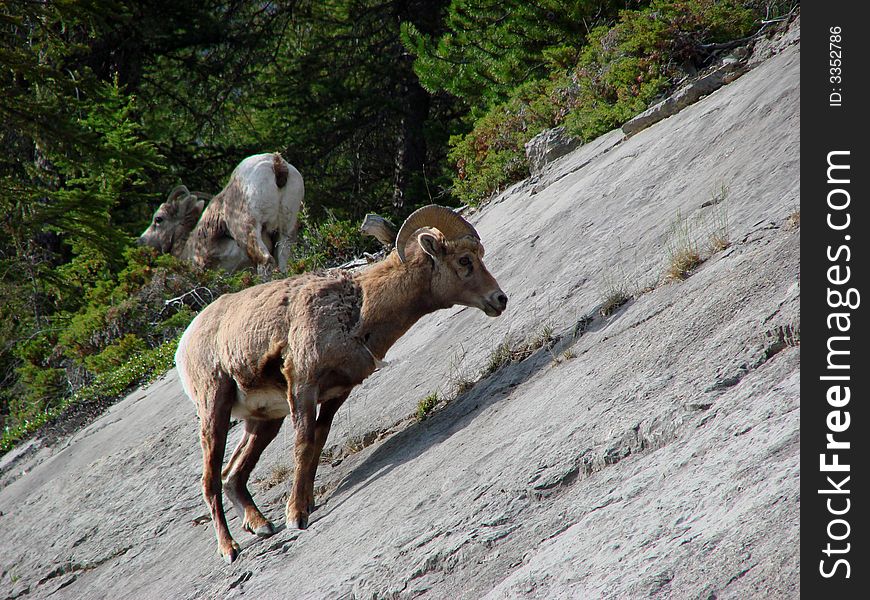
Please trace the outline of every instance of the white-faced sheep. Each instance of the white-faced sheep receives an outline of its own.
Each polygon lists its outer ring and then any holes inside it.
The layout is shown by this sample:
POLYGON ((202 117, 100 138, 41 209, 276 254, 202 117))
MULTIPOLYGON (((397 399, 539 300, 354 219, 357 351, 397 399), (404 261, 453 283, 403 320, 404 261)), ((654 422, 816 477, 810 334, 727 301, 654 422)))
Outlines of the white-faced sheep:
POLYGON ((342 271, 303 275, 258 285, 237 293, 224 295, 203 310, 190 324, 179 343, 175 359, 185 391, 198 409, 203 460, 202 492, 210 510, 221 555, 232 563, 240 549, 229 533, 222 503, 222 487, 243 515, 243 529, 260 536, 270 535, 275 529, 255 505, 246 484, 263 450, 274 438, 287 414, 295 427, 295 473, 285 515, 288 525, 306 529, 313 506, 315 472, 335 414, 353 388, 374 372, 390 347, 423 315, 458 304, 478 308, 490 316, 500 316, 509 300, 482 262, 484 250, 474 227, 450 209, 432 205, 415 211, 398 231, 395 250, 384 260, 358 273, 342 271), (244 420, 244 435, 221 473, 221 469, 231 416, 244 420))
POLYGON ((277 265, 281 271, 286 271, 291 246, 295 242, 298 225, 297 219, 304 195, 304 186, 300 173, 278 154, 266 153, 245 158, 234 170, 225 188, 205 206, 204 194, 188 192, 184 185, 174 189, 167 200, 157 209, 150 225, 139 238, 138 244, 153 247, 204 268, 220 267, 229 271, 253 265, 262 269, 269 269, 277 265))

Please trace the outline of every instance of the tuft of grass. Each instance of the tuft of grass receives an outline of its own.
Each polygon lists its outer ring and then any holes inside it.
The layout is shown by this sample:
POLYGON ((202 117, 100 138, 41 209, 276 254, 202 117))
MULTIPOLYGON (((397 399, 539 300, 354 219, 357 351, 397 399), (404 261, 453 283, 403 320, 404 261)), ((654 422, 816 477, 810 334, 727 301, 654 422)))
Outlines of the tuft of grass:
POLYGON ((800 323, 789 323, 788 325, 782 326, 780 336, 787 347, 796 347, 800 346, 800 323))
POLYGON ((617 311, 621 307, 627 303, 630 299, 630 295, 622 290, 611 290, 605 298, 599 310, 599 314, 603 317, 608 317, 617 311))
POLYGON ((569 348, 564 351, 562 357, 566 360, 570 360, 576 358, 576 354, 573 350, 569 348))
POLYGON ((460 345, 460 350, 455 353, 451 358, 449 369, 448 386, 452 389, 453 397, 457 397, 468 391, 474 387, 475 382, 465 362, 467 353, 462 345, 460 345))
POLYGON ((488 358, 487 363, 483 370, 482 375, 486 376, 496 372, 503 366, 512 361, 512 350, 509 341, 505 339, 493 349, 488 358))
POLYGON ((348 438, 342 450, 333 458, 340 459, 358 453, 374 443, 385 432, 382 430, 375 430, 364 434, 355 436, 348 438))
POLYGON ((694 232, 689 220, 678 211, 672 226, 667 246, 668 260, 665 272, 665 278, 670 281, 681 281, 685 279, 703 262, 698 245, 694 237, 694 232))
POLYGON ((433 392, 428 395, 419 401, 416 414, 418 421, 424 421, 440 402, 440 399, 437 392, 433 392))
POLYGON ((686 249, 682 249, 670 254, 668 267, 666 271, 666 278, 671 281, 680 281, 684 280, 703 262, 700 255, 696 250, 686 249))
POLYGON ((800 228, 800 209, 798 209, 789 214, 785 221, 784 228, 785 230, 790 231, 800 228))
POLYGON ((709 234, 707 241, 707 246, 711 254, 715 254, 724 250, 731 245, 731 238, 728 225, 728 187, 723 183, 707 204, 708 205, 714 207, 707 220, 707 227, 709 234))
POLYGON ((487 376, 497 371, 505 365, 511 362, 519 362, 527 358, 540 348, 551 350, 558 340, 558 336, 554 335, 554 327, 546 322, 535 335, 525 342, 519 343, 512 343, 508 337, 491 351, 486 365, 481 372, 481 376, 487 376))
POLYGON ((271 469, 268 475, 257 482, 264 490, 270 489, 288 480, 293 475, 293 468, 283 463, 276 463, 271 469))
POLYGON ((708 226, 709 232, 708 245, 711 255, 724 250, 731 246, 729 229, 728 208, 728 204, 727 200, 729 191, 727 186, 723 184, 717 193, 714 193, 710 203, 713 207, 712 211, 709 217, 708 226))

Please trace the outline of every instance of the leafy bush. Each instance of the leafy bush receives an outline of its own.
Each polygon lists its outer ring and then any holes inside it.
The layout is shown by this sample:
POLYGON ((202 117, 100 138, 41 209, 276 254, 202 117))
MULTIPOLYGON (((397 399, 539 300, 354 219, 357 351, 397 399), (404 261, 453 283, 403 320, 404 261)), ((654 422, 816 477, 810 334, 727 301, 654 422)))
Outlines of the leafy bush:
POLYGON ((134 356, 147 350, 147 346, 144 340, 131 333, 127 333, 118 341, 108 347, 98 354, 85 357, 85 364, 90 371, 97 374, 101 374, 115 369, 125 364, 134 356))
POLYGON ((507 185, 528 176, 528 168, 523 145, 535 135, 549 126, 554 120, 555 104, 539 101, 547 96, 547 82, 534 81, 519 88, 511 99, 494 107, 476 122, 472 131, 464 136, 452 136, 449 158, 456 166, 457 173, 454 182, 454 193, 467 202, 477 202, 507 185))
POLYGON ((416 414, 418 421, 423 421, 427 419, 429 415, 435 408, 441 400, 437 392, 432 392, 424 398, 419 401, 416 414))
MULTIPOLYGON (((138 383, 155 369, 171 367, 172 345, 197 311, 223 293, 240 290, 259 281, 254 274, 246 272, 231 275, 218 271, 202 271, 169 255, 159 255, 151 249, 136 247, 125 251, 126 265, 115 275, 101 268, 94 271, 95 281, 79 289, 81 309, 73 312, 61 310, 45 320, 44 326, 28 338, 17 342, 11 352, 13 358, 5 378, 9 382, 0 393, 1 417, 8 443, 33 430, 66 406, 100 394, 116 395, 138 383)), ((88 270, 88 261, 79 256, 71 268, 81 273, 88 270)), ((67 306, 74 302, 61 300, 67 306)))
POLYGON ((288 273, 297 273, 341 265, 361 255, 366 251, 374 251, 377 246, 373 239, 362 235, 357 224, 351 221, 338 219, 329 213, 326 219, 320 224, 311 223, 303 216, 300 239, 288 268, 288 273))
POLYGON ((704 66, 709 57, 702 44, 741 38, 750 32, 757 19, 757 15, 734 0, 717 1, 711 0, 655 0, 647 9, 621 12, 620 22, 611 28, 599 27, 591 32, 589 44, 585 47, 572 76, 577 92, 566 120, 568 131, 587 141, 620 125, 646 108, 653 99, 673 85, 679 78, 704 66))
POLYGON ((67 408, 77 404, 118 399, 135 387, 149 382, 172 368, 178 339, 173 339, 165 342, 158 347, 141 352, 115 370, 108 371, 99 376, 89 385, 68 396, 56 396, 57 402, 40 410, 35 410, 35 406, 29 406, 27 414, 21 414, 13 424, 6 425, 0 438, 0 452, 5 452, 12 448, 16 443, 52 419, 57 417, 67 408))
POLYGON ((590 32, 587 45, 580 49, 554 47, 544 54, 553 66, 549 78, 529 82, 515 89, 508 100, 494 106, 476 122, 469 133, 452 137, 450 157, 455 165, 454 193, 465 202, 477 203, 529 174, 523 145, 544 129, 564 124, 569 133, 586 142, 616 127, 643 110, 658 96, 673 86, 678 80, 704 66, 711 56, 702 44, 740 38, 750 33, 759 15, 734 0, 656 0, 645 9, 621 11, 618 23, 611 27, 599 26, 590 32), (565 63, 573 60, 574 64, 566 69, 565 63))

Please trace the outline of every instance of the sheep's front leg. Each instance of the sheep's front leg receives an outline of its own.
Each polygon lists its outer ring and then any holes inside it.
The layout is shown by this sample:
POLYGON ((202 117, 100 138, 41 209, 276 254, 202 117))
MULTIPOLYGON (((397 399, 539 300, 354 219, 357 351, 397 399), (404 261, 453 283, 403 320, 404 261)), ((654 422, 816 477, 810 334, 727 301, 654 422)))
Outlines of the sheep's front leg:
POLYGON ((288 526, 295 526, 299 529, 307 529, 310 508, 313 504, 313 483, 317 460, 316 427, 317 385, 299 385, 292 391, 290 400, 291 416, 296 432, 294 452, 295 470, 291 493, 286 509, 286 521, 288 526))
POLYGON ((347 392, 338 397, 325 401, 320 404, 320 408, 316 423, 315 438, 316 450, 314 468, 314 476, 316 476, 316 472, 322 452, 328 437, 333 419, 337 411, 347 398, 350 392, 347 392))

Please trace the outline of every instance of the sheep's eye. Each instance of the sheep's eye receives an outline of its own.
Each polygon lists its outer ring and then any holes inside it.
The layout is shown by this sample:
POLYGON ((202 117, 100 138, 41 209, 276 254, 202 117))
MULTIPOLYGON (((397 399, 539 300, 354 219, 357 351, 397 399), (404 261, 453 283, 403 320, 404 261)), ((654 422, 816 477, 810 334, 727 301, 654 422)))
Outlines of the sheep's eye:
POLYGON ((164 220, 163 217, 158 216, 154 218, 154 223, 158 225, 164 220))
POLYGON ((459 264, 465 267, 471 266, 472 262, 470 258, 467 256, 462 256, 459 260, 459 264))

